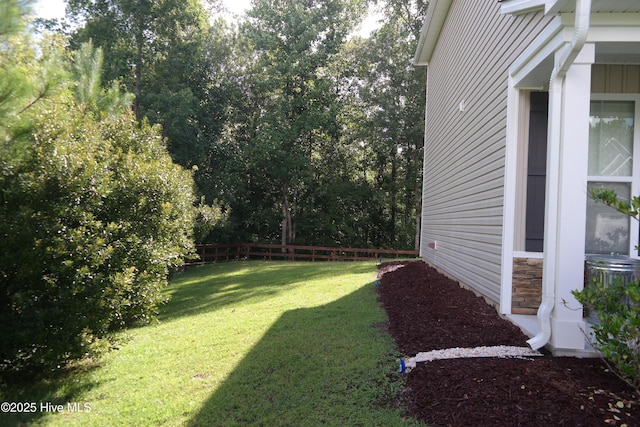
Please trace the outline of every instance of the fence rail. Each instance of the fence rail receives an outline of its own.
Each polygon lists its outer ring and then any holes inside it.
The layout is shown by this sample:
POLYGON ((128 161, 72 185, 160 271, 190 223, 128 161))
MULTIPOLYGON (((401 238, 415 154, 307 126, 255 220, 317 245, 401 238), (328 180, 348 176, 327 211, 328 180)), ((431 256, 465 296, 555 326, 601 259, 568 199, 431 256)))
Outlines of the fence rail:
POLYGON ((346 260, 355 261, 419 257, 418 251, 412 250, 402 250, 359 248, 350 248, 292 245, 260 244, 247 243, 234 245, 206 244, 195 245, 200 259, 190 265, 239 259, 286 260, 310 260, 341 261, 346 260))

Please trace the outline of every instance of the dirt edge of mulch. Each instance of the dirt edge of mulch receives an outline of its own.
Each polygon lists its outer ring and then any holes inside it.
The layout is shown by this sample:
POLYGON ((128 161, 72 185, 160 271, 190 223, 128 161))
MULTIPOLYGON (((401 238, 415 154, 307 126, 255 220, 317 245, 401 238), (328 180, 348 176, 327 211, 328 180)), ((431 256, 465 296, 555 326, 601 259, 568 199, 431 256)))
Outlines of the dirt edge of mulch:
MULTIPOLYGON (((598 358, 554 357, 547 353, 543 358, 470 358, 439 360, 422 363, 406 375, 406 387, 400 398, 408 414, 432 426, 498 425, 503 426, 590 426, 602 425, 621 426, 640 425, 640 402, 630 387, 608 370, 606 364, 598 358)), ((420 352, 452 348, 506 345, 525 347, 527 338, 518 327, 501 317, 493 306, 477 295, 422 261, 397 261, 378 265, 378 297, 389 318, 387 328, 401 354, 411 357, 420 352)))

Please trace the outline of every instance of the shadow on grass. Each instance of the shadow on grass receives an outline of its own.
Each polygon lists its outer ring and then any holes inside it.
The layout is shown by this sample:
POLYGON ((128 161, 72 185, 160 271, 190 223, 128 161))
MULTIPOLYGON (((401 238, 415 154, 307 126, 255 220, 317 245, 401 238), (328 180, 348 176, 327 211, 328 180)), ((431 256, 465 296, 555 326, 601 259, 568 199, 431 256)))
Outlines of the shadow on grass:
MULTIPOLYGON (((169 302, 163 307, 158 320, 165 321, 220 309, 229 305, 267 298, 320 277, 325 277, 333 271, 337 271, 341 263, 337 262, 321 263, 241 261, 206 265, 192 268, 176 276, 167 290, 167 294, 170 298, 169 302), (305 264, 311 268, 305 269, 305 264)), ((372 270, 370 264, 362 263, 356 267, 350 266, 350 274, 365 273, 372 270)))
MULTIPOLYGON (((381 320, 379 307, 370 301, 374 287, 370 285, 325 306, 288 311, 280 318, 190 422, 191 426, 218 426, 256 424, 273 425, 298 425, 319 424, 324 420, 345 420, 345 425, 356 425, 360 423, 348 422, 354 411, 376 413, 378 406, 395 393, 396 382, 392 381, 395 357, 390 339, 370 325, 381 320), (345 415, 345 404, 351 412, 345 415)), ((166 321, 256 300, 262 300, 319 278, 342 274, 341 263, 315 263, 312 268, 304 268, 305 263, 263 262, 233 262, 194 268, 174 277, 166 291, 172 300, 161 309, 160 320, 166 321)), ((65 405, 77 402, 92 388, 99 385, 89 372, 100 367, 84 361, 73 371, 67 371, 47 380, 6 387, 0 384, 0 401, 19 402, 36 402, 38 411, 31 413, 0 413, 0 426, 36 425, 46 413, 39 406, 41 402, 65 405)), ((349 266, 349 274, 373 273, 371 263, 349 266)))
MULTIPOLYGON (((204 311, 216 310, 230 304, 240 303, 244 300, 269 297, 307 279, 312 279, 322 275, 336 263, 328 264, 322 268, 301 269, 298 263, 240 262, 232 262, 223 264, 207 265, 191 269, 175 276, 171 281, 166 293, 172 298, 161 310, 159 317, 160 321, 198 314, 204 311)), ((99 364, 90 360, 84 360, 70 367, 35 380, 12 380, 4 385, 0 379, 0 402, 36 403, 36 411, 31 411, 32 406, 28 405, 28 411, 16 412, 0 412, 0 426, 16 426, 33 424, 46 415, 47 411, 41 410, 40 403, 62 405, 66 411, 68 402, 72 404, 89 390, 98 385, 91 379, 90 370, 99 369, 99 364)), ((137 325, 129 329, 146 326, 137 325)))
POLYGON ((77 400, 88 390, 98 385, 98 383, 90 379, 89 372, 99 368, 99 363, 87 360, 78 363, 62 371, 56 373, 46 378, 22 382, 13 382, 9 384, 0 384, 0 402, 7 402, 14 403, 13 410, 0 412, 0 426, 17 426, 30 425, 35 423, 47 414, 49 409, 45 409, 48 403, 54 406, 62 405, 63 412, 84 408, 84 402, 77 400))
POLYGON ((401 412, 394 404, 402 386, 402 380, 396 372, 396 353, 392 339, 372 325, 386 319, 375 301, 374 287, 372 283, 342 298, 322 306, 292 310, 283 314, 244 358, 226 380, 211 396, 187 425, 191 427, 202 426, 239 426, 254 425, 285 426, 312 425, 404 425, 401 412))

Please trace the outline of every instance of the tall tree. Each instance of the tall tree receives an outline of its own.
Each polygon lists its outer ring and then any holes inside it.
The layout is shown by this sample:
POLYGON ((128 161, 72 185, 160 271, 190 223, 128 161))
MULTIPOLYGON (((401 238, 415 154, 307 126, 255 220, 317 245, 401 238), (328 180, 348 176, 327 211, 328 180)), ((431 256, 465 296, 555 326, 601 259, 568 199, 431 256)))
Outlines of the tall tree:
POLYGON ((293 243, 296 236, 296 216, 300 194, 313 175, 309 166, 314 154, 319 153, 326 142, 335 137, 336 129, 335 117, 337 108, 332 79, 327 74, 328 65, 344 43, 347 36, 361 18, 367 5, 361 0, 305 0, 283 1, 256 0, 248 14, 246 25, 242 28, 253 50, 255 61, 252 67, 254 99, 256 103, 253 120, 257 131, 252 140, 249 154, 260 177, 271 184, 270 192, 281 211, 281 244, 293 243))
POLYGON ((178 163, 188 167, 201 163, 206 153, 209 140, 217 136, 222 126, 220 109, 216 102, 216 88, 211 85, 213 60, 209 57, 210 35, 209 16, 200 0, 98 0, 89 2, 84 0, 69 0, 68 9, 72 15, 82 20, 85 24, 74 33, 72 46, 79 47, 80 43, 91 41, 103 50, 106 65, 105 81, 121 81, 127 90, 135 94, 133 108, 137 118, 147 118, 153 123, 161 124, 172 156, 178 163))
POLYGON ((83 105, 90 111, 95 113, 116 114, 120 113, 126 108, 130 106, 133 100, 133 95, 129 93, 125 93, 120 90, 120 84, 115 80, 108 89, 103 89, 102 84, 103 56, 102 48, 94 49, 92 41, 83 44, 78 51, 74 52, 74 61, 72 65, 73 77, 75 81, 75 88, 74 92, 76 100, 79 104, 83 105))
POLYGON ((410 60, 420 28, 424 4, 388 5, 388 22, 368 40, 346 35, 355 27, 361 10, 352 10, 343 21, 328 12, 340 3, 326 3, 316 7, 313 2, 288 2, 286 9, 279 3, 267 5, 257 1, 236 41, 235 59, 226 68, 235 95, 230 99, 229 120, 221 138, 214 145, 205 168, 212 194, 219 194, 232 208, 230 233, 238 240, 278 241, 311 244, 389 247, 410 247, 414 245, 420 208, 424 75, 411 66, 410 60))
POLYGON ((40 47, 40 55, 36 54, 26 25, 29 19, 31 1, 17 0, 6 0, 0 6, 0 58, 0 158, 11 163, 22 156, 25 148, 29 145, 33 125, 28 114, 42 107, 43 101, 65 90, 68 85, 68 75, 58 51, 59 45, 56 38, 44 37, 40 47))
POLYGON ((372 226, 377 230, 385 230, 375 239, 378 246, 405 247, 418 244, 421 189, 424 112, 424 91, 426 75, 424 71, 413 66, 411 62, 427 7, 427 2, 423 0, 402 1, 388 0, 382 4, 384 20, 380 28, 360 45, 358 58, 362 63, 360 68, 362 81, 359 93, 368 113, 362 123, 362 139, 372 152, 373 163, 369 164, 377 192, 376 199, 380 201, 376 212, 371 215, 375 222, 372 226))

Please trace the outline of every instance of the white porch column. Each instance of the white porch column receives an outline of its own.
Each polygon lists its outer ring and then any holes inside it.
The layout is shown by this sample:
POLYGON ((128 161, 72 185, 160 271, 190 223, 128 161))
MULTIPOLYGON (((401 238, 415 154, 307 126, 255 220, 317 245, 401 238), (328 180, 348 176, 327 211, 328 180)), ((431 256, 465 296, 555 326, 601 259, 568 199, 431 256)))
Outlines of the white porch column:
POLYGON ((581 350, 585 348, 584 325, 582 317, 582 310, 576 310, 580 305, 571 294, 571 290, 582 289, 584 280, 585 238, 588 156, 591 74, 591 66, 595 59, 595 49, 593 44, 586 44, 566 74, 563 85, 561 112, 549 111, 550 116, 562 117, 558 178, 557 227, 557 239, 555 247, 554 272, 555 305, 551 317, 551 330, 550 345, 556 349, 581 350))

